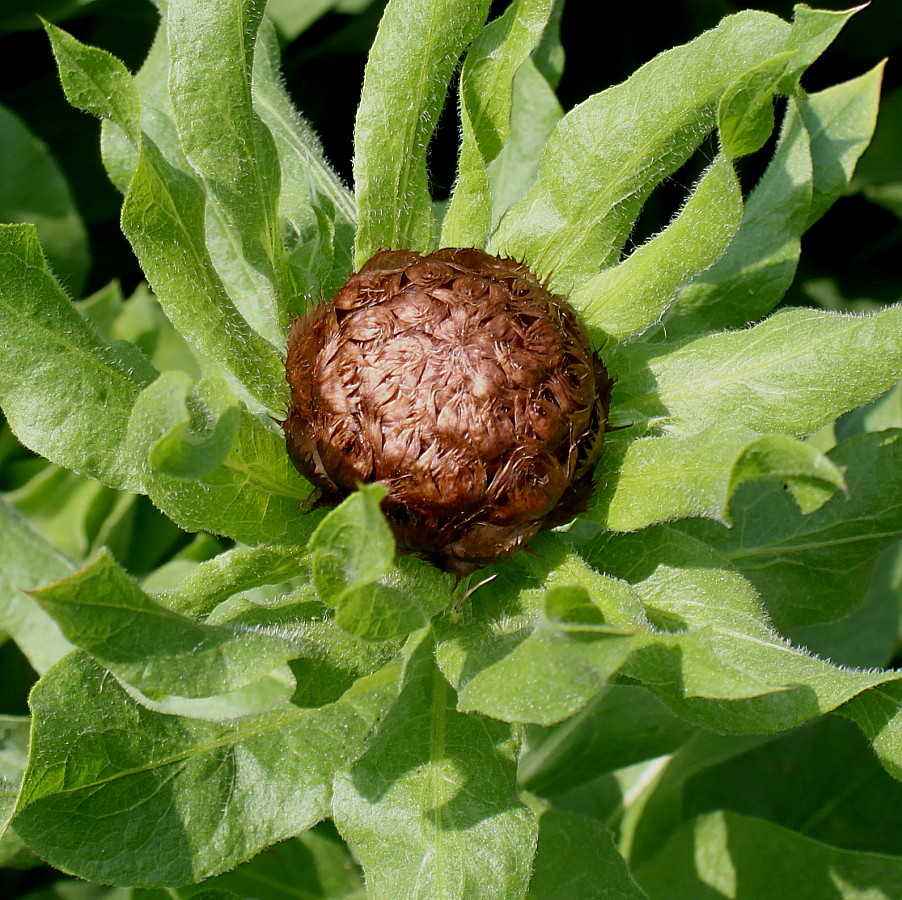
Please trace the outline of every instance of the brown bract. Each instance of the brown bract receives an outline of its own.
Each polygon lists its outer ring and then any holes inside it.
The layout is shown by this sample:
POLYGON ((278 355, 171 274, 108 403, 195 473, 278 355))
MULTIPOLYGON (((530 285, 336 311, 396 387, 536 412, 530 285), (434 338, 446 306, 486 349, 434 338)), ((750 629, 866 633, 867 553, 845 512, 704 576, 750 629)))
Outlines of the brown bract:
POLYGON ((443 249, 424 257, 413 251, 380 251, 328 302, 292 323, 288 345, 287 373, 292 399, 284 425, 289 454, 297 469, 320 489, 322 503, 336 503, 363 483, 380 482, 389 490, 382 506, 401 548, 425 556, 443 569, 460 575, 513 554, 541 529, 564 523, 586 507, 607 413, 612 383, 571 309, 540 284, 524 265, 471 249, 443 249))

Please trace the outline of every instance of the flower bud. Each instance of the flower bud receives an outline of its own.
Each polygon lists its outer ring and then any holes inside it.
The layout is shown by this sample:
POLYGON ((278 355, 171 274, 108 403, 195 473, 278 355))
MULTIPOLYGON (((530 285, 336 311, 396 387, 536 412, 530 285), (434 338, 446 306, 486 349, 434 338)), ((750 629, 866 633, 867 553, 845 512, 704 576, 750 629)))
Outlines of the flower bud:
POLYGON ((319 489, 320 503, 335 504, 363 483, 379 482, 388 489, 382 507, 401 549, 422 555, 443 569, 460 575, 513 554, 541 529, 562 524, 587 506, 613 386, 572 309, 542 286, 524 265, 473 249, 443 249, 426 256, 410 250, 378 252, 326 303, 294 321, 289 334, 287 369, 292 398, 284 426, 289 454, 298 470, 319 489))

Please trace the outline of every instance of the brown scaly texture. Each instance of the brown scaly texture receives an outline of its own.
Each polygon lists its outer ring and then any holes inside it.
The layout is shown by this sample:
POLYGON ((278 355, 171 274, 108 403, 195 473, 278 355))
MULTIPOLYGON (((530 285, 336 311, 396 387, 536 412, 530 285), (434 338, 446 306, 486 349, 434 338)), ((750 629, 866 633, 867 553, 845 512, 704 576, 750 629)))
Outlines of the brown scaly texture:
POLYGON ((289 453, 297 469, 320 489, 322 503, 336 503, 362 483, 380 482, 389 490, 382 506, 401 548, 423 555, 442 568, 460 575, 513 554, 541 529, 564 523, 586 506, 608 409, 611 383, 572 310, 542 286, 524 265, 471 249, 443 249, 424 257, 413 251, 379 251, 331 300, 291 324, 286 372, 291 389, 291 403, 284 426, 289 453))

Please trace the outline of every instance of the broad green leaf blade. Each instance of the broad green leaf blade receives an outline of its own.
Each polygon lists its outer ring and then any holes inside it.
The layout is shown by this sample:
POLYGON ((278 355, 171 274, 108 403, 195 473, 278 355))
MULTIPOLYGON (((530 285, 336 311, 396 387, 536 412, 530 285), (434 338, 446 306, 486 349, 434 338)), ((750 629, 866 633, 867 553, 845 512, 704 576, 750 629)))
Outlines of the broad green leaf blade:
POLYGON ((827 897, 843 900, 891 900, 902 892, 902 859, 877 854, 840 850, 764 821, 727 812, 712 812, 687 823, 676 835, 665 851, 650 864, 637 872, 637 878, 651 900, 697 900, 701 897, 729 897, 738 900, 768 900, 780 896, 791 896, 800 900, 822 900, 827 897))
POLYGON ((569 812, 548 808, 539 816, 539 840, 527 900, 633 900, 647 900, 647 896, 637 884, 623 858, 618 852, 611 832, 597 821, 569 812))
POLYGON ((75 569, 74 565, 53 547, 43 540, 19 514, 4 501, 0 499, 0 631, 10 635, 36 671, 41 673, 71 650, 71 646, 53 622, 26 593, 42 584, 67 576, 75 569))
POLYGON ((45 27, 52 46, 64 92, 68 101, 74 106, 101 118, 114 120, 133 144, 139 143, 141 131, 141 101, 131 75, 122 63, 106 51, 83 44, 58 27, 47 23, 45 27))
POLYGON ((438 900, 514 900, 525 894, 538 829, 532 813, 518 801, 516 783, 517 734, 509 725, 455 711, 455 693, 434 664, 432 639, 422 637, 408 660, 402 691, 370 740, 366 753, 350 770, 339 774, 334 785, 333 817, 340 831, 363 866, 370 900, 428 897, 438 900))
POLYGON ((225 459, 201 478, 181 478, 153 468, 149 457, 156 446, 189 427, 192 419, 192 381, 185 373, 172 371, 164 374, 138 397, 129 426, 130 440, 133 451, 144 463, 143 475, 148 496, 163 512, 184 529, 190 531, 205 530, 251 544, 268 543, 303 547, 316 523, 316 518, 302 512, 301 508, 311 489, 293 467, 284 448, 284 438, 247 411, 241 413, 235 438, 225 459))
POLYGON ((0 225, 0 401, 10 426, 22 443, 54 462, 88 475, 114 488, 135 491, 143 489, 140 475, 126 447, 127 420, 140 390, 157 376, 155 371, 138 348, 120 341, 107 346, 89 327, 49 271, 33 225, 0 225))
POLYGON ((711 426, 696 434, 651 436, 629 441, 612 439, 607 443, 598 468, 598 484, 587 514, 589 518, 615 531, 634 531, 653 524, 688 517, 704 517, 727 523, 731 521, 730 500, 743 482, 765 479, 776 479, 786 484, 804 510, 809 511, 825 501, 844 484, 842 472, 812 445, 781 435, 761 436, 743 427, 725 423, 711 426))
POLYGON ((460 55, 485 20, 489 5, 488 0, 389 0, 369 56, 355 127, 354 177, 358 210, 358 227, 355 249, 355 269, 359 267, 380 248, 407 248, 424 251, 435 249, 436 229, 428 186, 426 163, 428 146, 447 93, 449 80, 460 55))
POLYGON ((539 71, 531 58, 527 58, 517 71, 513 84, 512 104, 508 139, 501 151, 488 167, 492 206, 491 233, 496 229, 501 218, 514 203, 520 200, 535 180, 542 151, 548 138, 563 115, 563 110, 550 84, 539 71))
POLYGON ((272 134, 254 111, 251 85, 255 39, 266 4, 260 0, 229 0, 223 3, 198 5, 190 0, 169 0, 166 24, 170 55, 169 78, 173 112, 184 154, 217 200, 229 226, 240 236, 241 251, 257 275, 257 289, 261 295, 255 306, 266 309, 278 332, 286 333, 290 317, 287 305, 294 293, 294 282, 286 262, 277 215, 280 179, 279 159, 272 134))
POLYGON ((513 82, 516 72, 529 55, 543 31, 551 11, 552 0, 515 0, 503 15, 483 28, 469 48, 460 77, 460 108, 462 132, 456 184, 443 220, 440 245, 452 247, 484 247, 491 224, 492 208, 487 167, 499 154, 507 139, 511 117, 513 82))
POLYGON ((188 175, 169 165, 154 144, 145 136, 134 175, 122 208, 122 227, 167 315, 179 331, 204 354, 222 364, 266 410, 277 413, 285 408, 287 390, 284 384, 284 367, 278 351, 249 326, 231 301, 207 251, 205 240, 205 195, 202 187, 188 175))
POLYGON ((564 117, 547 143, 537 181, 524 198, 507 212, 490 244, 491 251, 524 259, 539 277, 551 276, 553 289, 565 295, 602 269, 616 262, 622 247, 644 203, 654 187, 686 161, 716 124, 714 109, 721 95, 743 74, 784 51, 790 26, 770 14, 748 11, 724 19, 719 26, 686 45, 667 51, 645 65, 626 81, 591 98, 564 117))
POLYGON ((76 297, 81 294, 90 263, 90 252, 86 231, 65 178, 46 146, 32 133, 20 119, 4 106, 0 105, 0 146, 4 147, 0 160, 0 222, 13 223, 31 222, 37 226, 39 239, 55 274, 76 297))
POLYGON ((118 59, 103 51, 83 45, 57 28, 52 33, 56 45, 66 49, 65 66, 59 71, 70 101, 88 111, 114 121, 138 150, 122 212, 122 227, 167 314, 180 333, 209 358, 217 360, 238 379, 256 400, 273 413, 281 411, 285 403, 283 364, 276 350, 247 324, 230 299, 206 248, 206 200, 203 188, 195 177, 171 164, 150 138, 141 133, 140 100, 135 82, 118 59))
POLYGON ((232 622, 225 625, 200 624, 173 612, 153 601, 116 563, 107 552, 103 552, 79 572, 33 592, 37 602, 55 620, 67 638, 128 684, 152 698, 173 694, 186 697, 206 697, 231 691, 253 682, 302 651, 299 643, 232 622))
POLYGON ((375 484, 362 487, 326 516, 313 534, 308 547, 311 559, 314 585, 324 602, 336 605, 348 594, 370 584, 388 571, 394 558, 395 544, 393 536, 380 508, 380 503, 387 493, 385 486, 375 484))
POLYGON ((237 401, 224 380, 215 377, 201 380, 186 398, 186 410, 191 418, 176 426, 162 437, 150 450, 149 461, 152 468, 164 474, 189 479, 202 478, 224 463, 233 445, 240 426, 242 412, 237 401))
MULTIPOLYGON (((298 113, 288 95, 279 70, 280 46, 276 35, 268 20, 263 19, 256 48, 253 82, 255 109, 272 134, 278 151, 281 168, 281 190, 279 214, 297 227, 302 224, 300 217, 311 205, 311 180, 317 193, 326 200, 331 208, 335 231, 333 268, 334 276, 342 280, 351 272, 356 212, 354 197, 325 159, 320 141, 310 126, 298 113)), ((328 296, 330 284, 323 290, 328 296)))
POLYGON ((729 86, 718 102, 717 124, 722 150, 728 159, 735 159, 753 153, 762 147, 769 137, 774 127, 773 99, 778 85, 786 72, 787 66, 795 54, 792 49, 782 54, 775 55, 743 74, 741 78, 729 86))
POLYGON ((830 45, 853 15, 865 8, 863 5, 844 10, 812 9, 805 4, 797 4, 794 8, 792 31, 789 43, 795 50, 796 54, 785 80, 783 88, 785 93, 792 93, 800 76, 830 45))
POLYGON ((283 547, 266 544, 258 547, 236 547, 201 563, 174 588, 159 594, 157 598, 164 606, 193 618, 205 618, 219 605, 234 595, 263 585, 280 584, 300 574, 304 569, 303 553, 295 547, 283 547))
POLYGON ((898 642, 898 625, 902 618, 902 541, 898 541, 877 557, 870 583, 859 606, 849 615, 838 621, 790 629, 786 635, 796 644, 807 648, 814 654, 833 661, 838 665, 860 668, 881 667, 886 668, 891 666, 898 642))
POLYGON ((710 759, 687 778, 668 778, 669 771, 689 773, 689 762, 681 751, 668 761, 647 801, 636 829, 632 852, 633 860, 651 858, 680 824, 680 819, 719 809, 761 818, 837 847, 893 854, 902 852, 902 785, 886 774, 860 730, 840 716, 829 715, 723 759, 710 759), (678 789, 680 805, 671 803, 667 796, 678 789))
POLYGON ((902 781, 902 685, 897 683, 884 685, 876 690, 871 690, 851 698, 839 711, 856 723, 871 742, 877 755, 885 769, 897 780, 902 781))
POLYGON ((666 319, 666 332, 671 337, 729 327, 739 327, 763 317, 779 302, 793 280, 799 256, 801 236, 840 195, 849 183, 856 161, 869 142, 873 132, 879 95, 881 66, 858 78, 804 98, 789 98, 778 148, 768 169, 748 200, 741 228, 723 259, 693 282, 684 287, 666 319))
POLYGON ((800 105, 803 120, 810 136, 812 159, 814 167, 814 191, 807 226, 814 224, 841 195, 851 180, 857 161, 870 142, 875 128, 884 63, 880 63, 862 76, 834 86, 809 97, 808 102, 800 105))
POLYGON ((714 423, 740 424, 759 433, 784 433, 801 438, 890 388, 902 370, 902 304, 871 315, 849 315, 801 309, 786 309, 750 329, 706 336, 672 344, 628 345, 614 364, 619 381, 613 400, 623 418, 641 417, 673 434, 695 434, 714 423))
POLYGON ((395 541, 379 505, 387 491, 381 484, 363 486, 325 517, 312 537, 308 549, 314 584, 320 597, 325 603, 337 607, 337 622, 346 631, 364 639, 379 641, 408 634, 424 626, 451 598, 451 578, 441 574, 431 566, 408 559, 400 559, 394 563, 395 541))
POLYGON ((650 621, 658 629, 631 658, 623 671, 653 692, 681 717, 720 733, 755 733, 784 730, 834 709, 871 687, 884 686, 900 677, 900 672, 860 671, 841 669, 807 654, 774 631, 752 585, 711 548, 667 527, 659 527, 634 535, 616 535, 602 531, 580 551, 603 572, 628 580, 643 602, 650 621))
MULTIPOLYGON (((350 893, 362 890, 362 880, 346 846, 334 834, 322 829, 314 829, 268 849, 235 870, 203 883, 203 889, 229 889, 238 897, 260 900, 288 900, 293 897, 299 900, 351 900, 350 893)), ((363 895, 355 893, 356 899, 363 900, 363 895)), ((191 893, 191 899, 195 900, 197 894, 191 893)))
POLYGON ((1 715, 0 720, 0 838, 5 836, 8 823, 13 813, 27 758, 30 726, 30 720, 26 717, 1 715))
POLYGON ((877 555, 902 536, 902 430, 895 430, 859 435, 844 442, 830 452, 830 460, 845 471, 848 486, 847 495, 838 495, 813 514, 803 515, 777 488, 762 485, 738 494, 731 510, 735 527, 727 531, 705 523, 686 523, 685 529, 719 550, 758 589, 776 625, 780 630, 842 618, 860 605, 869 584, 877 555))
POLYGON ((342 702, 319 710, 300 710, 292 706, 220 723, 158 713, 136 702, 110 674, 75 652, 52 668, 32 692, 33 726, 30 757, 13 826, 29 846, 53 865, 91 881, 138 886, 190 884, 235 866, 271 844, 305 830, 328 814, 332 781, 337 770, 345 768, 362 752, 364 739, 395 685, 391 671, 359 684, 342 702), (156 849, 151 856, 137 850, 149 843, 156 849))
POLYGON ((697 184, 684 207, 667 228, 632 253, 622 262, 585 281, 574 291, 571 300, 589 327, 615 340, 623 340, 648 328, 661 317, 682 285, 702 272, 723 255, 740 225, 743 213, 741 190, 729 159, 720 155, 697 184))
POLYGON ((692 725, 674 716, 653 694, 638 686, 609 684, 575 715, 561 723, 548 728, 528 729, 526 746, 519 765, 519 780, 527 790, 545 797, 554 797, 615 770, 673 752, 697 731, 692 725))
POLYGON ((510 565, 497 579, 479 588, 467 602, 473 621, 457 623, 439 621, 438 663, 458 692, 458 709, 486 714, 505 721, 550 724, 566 719, 588 703, 625 662, 639 640, 638 633, 648 625, 638 600, 625 583, 599 575, 554 534, 540 534, 529 547, 537 555, 529 561, 537 568, 530 577, 510 565), (583 609, 583 628, 566 626, 559 616, 549 617, 549 596, 562 589, 587 599, 598 625, 586 630, 583 609))

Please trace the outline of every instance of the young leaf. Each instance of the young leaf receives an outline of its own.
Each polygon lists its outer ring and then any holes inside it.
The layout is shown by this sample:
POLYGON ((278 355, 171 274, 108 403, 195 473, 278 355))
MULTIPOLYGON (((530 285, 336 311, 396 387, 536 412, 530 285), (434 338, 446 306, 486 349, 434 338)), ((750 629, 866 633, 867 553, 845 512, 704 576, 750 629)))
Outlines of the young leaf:
POLYGON ((432 639, 421 636, 407 663, 401 693, 369 742, 367 751, 348 772, 339 773, 334 786, 333 819, 363 867, 371 900, 393 900, 400 896, 427 896, 436 900, 487 900, 521 897, 525 890, 537 832, 534 816, 518 801, 516 783, 517 734, 509 725, 456 711, 454 692, 434 664, 432 639))
POLYGON ((4 147, 0 159, 0 223, 33 222, 38 230, 38 236, 54 272, 74 295, 81 294, 90 263, 90 253, 85 228, 74 202, 70 188, 53 157, 44 145, 15 114, 0 104, 0 146, 4 147))
POLYGON ((535 180, 542 151, 548 138, 563 115, 563 110, 550 84, 537 68, 531 57, 527 57, 518 69, 514 79, 508 141, 488 167, 492 205, 491 232, 495 231, 501 218, 514 203, 520 200, 535 180))
POLYGON ((685 523, 684 529, 717 548, 759 591, 775 624, 780 630, 842 618, 860 604, 869 583, 877 554, 902 536, 902 431, 896 429, 852 437, 830 452, 830 460, 846 472, 848 495, 837 496, 818 511, 805 516, 773 485, 761 485, 738 494, 731 509, 735 527, 727 531, 704 523, 685 523))
POLYGON ((762 434, 779 432, 801 438, 893 386, 902 368, 902 304, 868 316, 795 309, 783 310, 753 328, 668 344, 629 345, 614 362, 619 382, 614 399, 622 415, 638 414, 676 434, 694 434, 713 423, 739 423, 762 434))
POLYGON ((681 286, 718 260, 730 244, 741 222, 743 206, 740 186, 728 158, 720 155, 697 184, 684 207, 666 229, 630 254, 624 261, 605 270, 581 284, 573 293, 572 301, 589 327, 617 340, 623 340, 646 329, 660 318, 681 286))
POLYGON ((551 276, 554 291, 567 294, 585 280, 615 262, 641 208, 654 187, 685 162, 715 125, 714 109, 721 95, 743 74, 784 51, 790 27, 772 15, 747 10, 724 20, 719 26, 686 45, 661 54, 621 84, 592 97, 564 117, 547 143, 537 181, 524 198, 506 213, 490 243, 490 250, 525 260, 540 277, 551 276), (666 82, 668 91, 658 89, 666 82))
POLYGON ((129 425, 130 445, 137 456, 145 461, 143 473, 147 493, 152 501, 181 527, 189 531, 206 530, 252 544, 271 543, 300 547, 304 545, 316 522, 299 508, 309 495, 309 487, 289 462, 282 437, 245 410, 240 413, 237 431, 228 454, 218 465, 208 468, 220 455, 218 447, 215 458, 200 456, 205 474, 198 478, 184 478, 153 468, 152 457, 168 460, 167 454, 191 425, 193 414, 192 381, 185 373, 173 371, 164 374, 139 396, 129 425))
POLYGON ((820 900, 828 896, 843 900, 861 900, 865 895, 877 898, 890 898, 902 892, 902 859, 881 855, 840 850, 764 821, 727 812, 712 812, 684 825, 663 853, 647 866, 637 872, 637 878, 651 900, 695 900, 703 896, 735 897, 744 900, 767 900, 788 894, 800 900, 820 900))
POLYGON ((801 235, 840 195, 848 183, 857 160, 873 135, 882 67, 878 67, 859 78, 804 98, 789 98, 778 148, 764 176, 749 197, 739 232, 723 258, 689 285, 684 286, 666 318, 666 333, 671 337, 729 327, 740 327, 767 314, 784 295, 794 276, 799 256, 801 235))
POLYGON ((828 499, 836 489, 844 485, 842 472, 823 454, 810 444, 781 435, 760 436, 745 427, 718 423, 690 436, 669 435, 646 437, 631 441, 609 440, 600 462, 598 484, 587 514, 589 518, 617 531, 634 531, 652 524, 688 517, 702 516, 726 523, 731 522, 730 501, 741 484, 750 480, 777 479, 786 484, 805 511, 810 511, 828 499))
POLYGON ((549 808, 540 813, 538 845, 527 900, 634 900, 647 900, 646 895, 638 885, 615 845, 612 833, 601 824, 591 819, 569 812, 549 808))
POLYGON ((481 587, 469 601, 476 615, 472 623, 439 623, 437 658, 443 672, 459 692, 458 709, 490 715, 504 721, 549 724, 563 720, 582 708, 622 666, 639 641, 638 634, 648 624, 638 600, 625 583, 600 576, 555 535, 539 535, 530 546, 537 556, 533 563, 540 568, 532 578, 514 577, 510 570, 504 577, 481 587), (561 604, 562 592, 583 621, 568 621, 561 604), (586 629, 587 611, 593 616, 586 629))
POLYGON ((287 266, 277 216, 280 170, 276 146, 270 131, 254 112, 251 85, 255 41, 265 4, 259 0, 230 0, 224 3, 198 5, 190 0, 170 0, 166 17, 170 61, 169 74, 172 109, 184 155, 216 198, 228 224, 240 237, 241 252, 258 275, 256 288, 264 296, 254 305, 266 309, 284 335, 289 323, 288 302, 294 293, 294 283, 287 266))
POLYGON ((190 884, 235 866, 269 845, 305 830, 328 814, 333 776, 362 753, 364 740, 394 684, 391 672, 360 682, 342 702, 315 711, 289 706, 220 723, 158 713, 136 702, 113 677, 80 653, 73 653, 49 671, 31 693, 34 726, 31 751, 13 825, 31 849, 56 866, 88 880, 136 886, 154 886, 190 884), (149 842, 156 848, 152 856, 137 851, 149 842), (123 845, 122 834, 127 832, 131 839, 123 845))
POLYGON ((395 546, 394 539, 378 505, 386 493, 382 485, 374 484, 362 487, 326 516, 315 532, 308 547, 316 590, 323 601, 337 608, 337 622, 346 631, 364 639, 379 641, 410 633, 426 625, 431 617, 450 600, 449 578, 440 574, 433 568, 407 559, 393 564, 395 546))
POLYGON ((9 820, 13 813, 23 772, 25 768, 27 758, 30 723, 29 718, 3 715, 0 718, 0 837, 4 837, 9 820))
POLYGON ((107 552, 103 552, 77 573, 33 592, 36 601, 57 623, 67 638, 112 672, 148 696, 157 698, 172 694, 187 697, 205 697, 225 693, 255 681, 301 651, 300 645, 281 636, 232 622, 225 625, 199 624, 155 603, 114 561, 107 552))
POLYGON ((354 177, 358 210, 358 229, 355 248, 355 267, 359 267, 380 248, 408 248, 427 252, 435 248, 436 229, 428 186, 426 167, 427 149, 446 95, 449 79, 460 55, 485 20, 489 5, 488 0, 390 0, 369 55, 355 127, 354 177))
POLYGON ((87 325, 49 271, 33 225, 0 225, 0 401, 10 425, 22 443, 54 462, 90 476, 118 489, 141 491, 141 477, 126 447, 127 421, 139 392, 156 377, 156 372, 138 348, 120 341, 107 346, 87 325))
POLYGON ((514 76, 537 42, 551 12, 552 0, 515 0, 502 16, 485 26, 470 46, 462 69, 460 81, 462 132, 457 181, 442 223, 441 246, 462 247, 483 247, 489 232, 492 208, 487 167, 499 154, 507 139, 511 114, 514 76))

